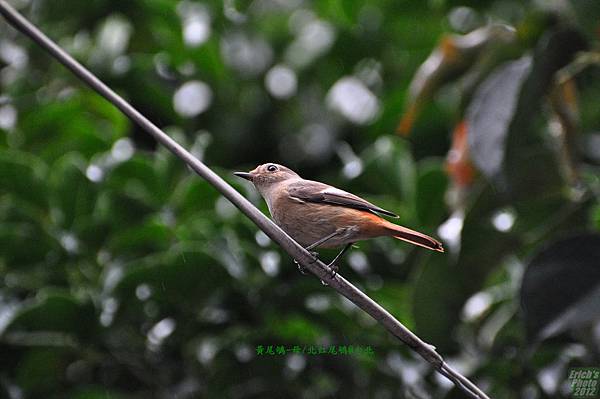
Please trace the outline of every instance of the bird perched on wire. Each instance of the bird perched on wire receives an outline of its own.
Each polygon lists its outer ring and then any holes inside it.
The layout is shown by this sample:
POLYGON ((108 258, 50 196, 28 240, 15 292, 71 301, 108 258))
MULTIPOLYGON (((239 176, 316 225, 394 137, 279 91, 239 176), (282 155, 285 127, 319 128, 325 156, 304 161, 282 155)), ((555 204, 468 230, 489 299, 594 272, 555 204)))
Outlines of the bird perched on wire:
POLYGON ((323 183, 304 179, 287 167, 273 163, 266 163, 249 172, 235 172, 234 174, 252 182, 266 202, 274 222, 295 240, 309 251, 318 247, 325 248, 344 247, 328 266, 337 271, 336 263, 355 242, 382 236, 388 236, 436 251, 444 252, 442 244, 435 239, 424 234, 390 222, 384 219, 380 215, 399 217, 393 213, 377 206, 355 195, 323 183))

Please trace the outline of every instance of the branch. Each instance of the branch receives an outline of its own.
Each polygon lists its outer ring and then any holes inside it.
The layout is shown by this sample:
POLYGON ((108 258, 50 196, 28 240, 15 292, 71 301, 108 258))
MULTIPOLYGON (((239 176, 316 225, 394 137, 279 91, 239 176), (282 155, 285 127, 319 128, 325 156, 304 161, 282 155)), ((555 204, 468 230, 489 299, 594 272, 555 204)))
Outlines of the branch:
POLYGON ((383 308, 340 275, 333 276, 332 270, 319 260, 315 261, 312 255, 290 237, 229 184, 160 129, 73 58, 3 0, 0 0, 0 12, 10 24, 29 37, 38 45, 43 48, 79 78, 110 102, 183 161, 200 176, 213 186, 251 220, 268 236, 304 267, 367 313, 382 325, 391 333, 420 355, 440 373, 450 380, 470 398, 489 399, 487 395, 465 377, 451 368, 436 351, 434 347, 426 343, 414 334, 383 308))

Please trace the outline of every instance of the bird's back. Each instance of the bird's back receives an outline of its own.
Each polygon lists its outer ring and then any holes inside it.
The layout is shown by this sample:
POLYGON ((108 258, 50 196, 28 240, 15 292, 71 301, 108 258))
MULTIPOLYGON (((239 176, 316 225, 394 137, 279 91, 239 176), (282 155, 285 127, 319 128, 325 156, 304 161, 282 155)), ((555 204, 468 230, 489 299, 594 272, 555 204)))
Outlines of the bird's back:
POLYGON ((295 179, 291 181, 281 182, 271 194, 270 212, 275 222, 293 238, 301 244, 307 246, 339 230, 340 234, 325 243, 320 247, 329 248, 335 248, 353 242, 381 235, 380 231, 373 230, 373 223, 364 224, 368 222, 373 222, 373 219, 383 220, 365 207, 357 209, 358 204, 352 203, 347 205, 326 201, 317 201, 316 196, 312 197, 308 193, 336 189, 323 183, 304 180, 295 179), (364 228, 367 224, 370 228, 364 228))

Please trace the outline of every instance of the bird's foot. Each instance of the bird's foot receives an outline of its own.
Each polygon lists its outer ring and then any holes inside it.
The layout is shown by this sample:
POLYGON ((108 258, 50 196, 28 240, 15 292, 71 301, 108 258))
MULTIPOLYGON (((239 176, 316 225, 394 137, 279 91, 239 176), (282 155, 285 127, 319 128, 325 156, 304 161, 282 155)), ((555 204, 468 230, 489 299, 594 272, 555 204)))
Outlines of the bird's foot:
POLYGON ((301 265, 298 261, 294 259, 295 260, 293 260, 297 267, 299 271, 302 275, 304 275, 308 274, 306 268, 301 265))
MULTIPOLYGON (((336 261, 334 261, 327 265, 331 270, 331 276, 332 280, 336 276, 339 269, 339 268, 335 262, 336 261)), ((321 280, 322 285, 326 286, 330 285, 325 282, 326 281, 321 280)))
POLYGON ((339 270, 339 268, 337 264, 335 262, 331 262, 331 263, 327 265, 331 270, 331 277, 334 278, 339 270))
MULTIPOLYGON (((305 267, 301 265, 298 261, 294 259, 294 262, 297 266, 300 273, 304 275, 308 274, 308 273, 305 267)), ((310 252, 313 257, 313 262, 310 263, 313 263, 317 261, 318 261, 318 253, 316 252, 310 252)))

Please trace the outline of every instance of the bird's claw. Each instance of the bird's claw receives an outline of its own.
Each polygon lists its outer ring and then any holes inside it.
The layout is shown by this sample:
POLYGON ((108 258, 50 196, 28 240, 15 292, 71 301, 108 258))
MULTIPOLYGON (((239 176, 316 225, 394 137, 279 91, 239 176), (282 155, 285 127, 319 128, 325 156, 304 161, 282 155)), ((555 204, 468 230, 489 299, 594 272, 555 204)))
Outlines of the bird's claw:
MULTIPOLYGON (((339 267, 333 262, 327 265, 331 270, 331 278, 334 279, 337 274, 339 267)), ((322 285, 326 286, 330 285, 325 282, 326 281, 321 280, 322 285)))
POLYGON ((339 269, 338 265, 332 262, 328 266, 331 270, 331 277, 334 278, 339 270, 339 269))
MULTIPOLYGON (((327 265, 330 269, 331 273, 331 275, 330 275, 332 279, 336 276, 339 269, 340 268, 336 265, 335 260, 334 261, 330 263, 327 265)), ((293 262, 297 265, 299 272, 304 275, 308 274, 307 269, 303 266, 296 260, 294 258, 293 262)), ((319 260, 318 257, 318 253, 316 252, 310 252, 313 258, 313 260, 311 264, 316 262, 319 260)), ((328 285, 325 281, 321 280, 321 282, 324 286, 328 286, 328 285)))
POLYGON ((298 261, 294 259, 293 261, 297 266, 300 273, 304 275, 308 274, 305 267, 302 266, 298 261))
MULTIPOLYGON (((300 273, 304 275, 308 274, 308 273, 305 267, 301 265, 298 261, 294 259, 294 262, 297 266, 300 273)), ((313 258, 313 260, 310 264, 314 263, 318 261, 318 253, 316 252, 310 252, 313 258)))

